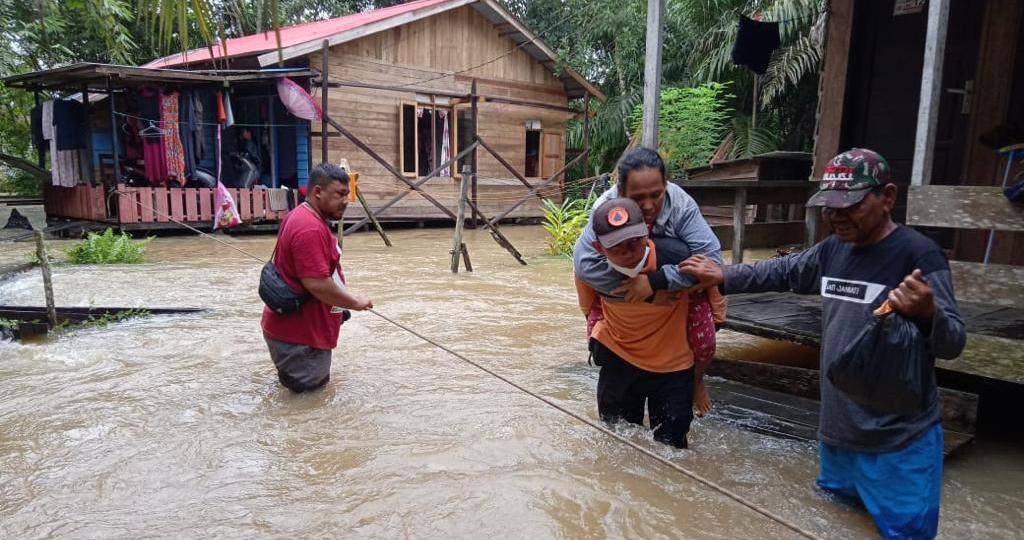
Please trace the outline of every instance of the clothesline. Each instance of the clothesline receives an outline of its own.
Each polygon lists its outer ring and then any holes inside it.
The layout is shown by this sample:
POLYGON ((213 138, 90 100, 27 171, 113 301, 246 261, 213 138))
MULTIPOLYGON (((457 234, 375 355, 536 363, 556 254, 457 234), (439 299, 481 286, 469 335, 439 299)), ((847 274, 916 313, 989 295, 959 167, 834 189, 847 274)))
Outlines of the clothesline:
MULTIPOLYGON (((167 124, 177 126, 185 122, 174 121, 155 120, 131 114, 115 111, 114 114, 123 117, 136 119, 145 122, 149 122, 155 124, 167 124)), ((242 127, 297 127, 305 125, 301 123, 283 124, 275 124, 261 123, 255 124, 234 122, 231 126, 224 127, 233 127, 237 126, 242 127)), ((189 125, 213 126, 224 125, 216 122, 193 122, 189 125)))

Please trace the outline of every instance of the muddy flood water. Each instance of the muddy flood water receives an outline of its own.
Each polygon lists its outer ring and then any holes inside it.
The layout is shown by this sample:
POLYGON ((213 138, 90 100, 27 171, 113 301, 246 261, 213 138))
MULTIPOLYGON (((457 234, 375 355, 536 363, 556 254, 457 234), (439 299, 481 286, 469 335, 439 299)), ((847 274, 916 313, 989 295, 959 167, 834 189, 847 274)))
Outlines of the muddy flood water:
MULTIPOLYGON (((794 538, 796 534, 365 312, 345 324, 327 389, 297 396, 279 386, 259 330, 260 302, 255 290, 260 265, 204 238, 176 237, 151 242, 146 264, 129 266, 63 266, 53 271, 58 306, 202 307, 208 311, 196 315, 151 317, 70 332, 38 343, 0 342, 0 538, 243 538, 266 537, 451 538, 794 538)), ((568 260, 543 256, 544 232, 538 227, 508 227, 506 232, 531 263, 521 267, 482 231, 467 232, 475 273, 449 273, 450 230, 409 230, 392 232, 395 248, 385 248, 374 234, 348 237, 343 261, 351 287, 372 297, 379 310, 569 409, 596 421, 596 369, 586 364, 584 319, 577 309, 568 260)), ((710 418, 694 422, 689 451, 670 450, 639 429, 620 428, 619 432, 825 538, 873 538, 875 529, 865 513, 830 500, 812 488, 817 466, 817 445, 759 435, 710 418)), ((940 533, 945 538, 1021 538, 1024 533, 1024 451, 1008 444, 981 441, 946 465, 940 533)), ((38 270, 0 282, 0 304, 40 305, 42 296, 38 270)), ((786 347, 722 331, 719 349, 730 356, 788 354, 786 347)), ((266 258, 272 250, 273 236, 231 238, 234 244, 266 258)), ((5 261, 24 257, 28 244, 3 244, 5 261)))

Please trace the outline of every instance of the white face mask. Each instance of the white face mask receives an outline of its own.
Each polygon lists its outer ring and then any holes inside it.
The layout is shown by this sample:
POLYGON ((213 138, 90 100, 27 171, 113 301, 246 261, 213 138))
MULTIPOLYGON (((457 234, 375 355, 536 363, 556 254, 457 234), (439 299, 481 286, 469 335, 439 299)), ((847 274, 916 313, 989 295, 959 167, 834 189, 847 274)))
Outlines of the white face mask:
POLYGON ((632 268, 623 267, 612 263, 610 259, 607 260, 608 265, 614 270, 630 278, 636 277, 643 269, 650 253, 650 246, 648 245, 645 249, 645 253, 637 265, 632 268))

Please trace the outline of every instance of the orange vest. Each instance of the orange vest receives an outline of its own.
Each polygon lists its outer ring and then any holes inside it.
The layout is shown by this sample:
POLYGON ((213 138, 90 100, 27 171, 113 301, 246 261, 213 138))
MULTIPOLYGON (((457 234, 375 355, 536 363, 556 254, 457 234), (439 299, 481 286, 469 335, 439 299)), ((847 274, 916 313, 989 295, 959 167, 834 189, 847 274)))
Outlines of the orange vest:
MULTIPOLYGON (((689 297, 686 291, 657 291, 652 302, 630 303, 600 298, 605 318, 595 324, 592 336, 623 359, 641 369, 652 372, 665 373, 689 369, 694 365, 693 354, 687 339, 687 320, 689 308, 689 297)), ((575 281, 581 309, 586 315, 598 293, 577 277, 575 281)), ((726 301, 715 287, 707 290, 716 322, 724 322, 726 301)), ((642 272, 648 274, 658 269, 655 245, 649 241, 650 255, 642 272)))

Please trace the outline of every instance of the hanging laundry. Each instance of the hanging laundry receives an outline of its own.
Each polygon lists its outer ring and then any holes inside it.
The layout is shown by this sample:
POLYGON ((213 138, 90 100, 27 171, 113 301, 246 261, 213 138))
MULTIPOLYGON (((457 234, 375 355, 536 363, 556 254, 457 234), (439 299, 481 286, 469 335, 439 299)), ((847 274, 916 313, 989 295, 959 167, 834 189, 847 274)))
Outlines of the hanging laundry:
POLYGON ((195 94, 191 91, 181 91, 179 99, 179 119, 178 130, 183 149, 185 172, 185 178, 192 178, 195 172, 198 159, 197 144, 198 135, 197 130, 200 126, 201 118, 196 118, 195 111, 195 94))
MULTIPOLYGON (((438 159, 440 163, 444 163, 449 160, 450 148, 450 140, 449 125, 447 117, 448 111, 440 110, 438 113, 442 126, 441 151, 438 159)), ((441 171, 440 176, 452 177, 450 165, 441 171)))
POLYGON ((86 141, 85 110, 81 103, 73 100, 54 100, 53 118, 54 124, 57 128, 57 150, 79 150, 87 147, 86 141))
POLYGON ((44 139, 48 141, 51 161, 51 182, 53 186, 68 187, 74 187, 77 183, 80 176, 79 172, 81 159, 78 150, 58 150, 58 140, 61 132, 55 122, 55 101, 48 101, 43 104, 41 115, 41 129, 44 139))
POLYGON ((145 176, 150 185, 158 186, 166 183, 167 174, 166 149, 163 135, 165 130, 161 126, 161 100, 159 91, 145 86, 139 93, 138 100, 139 116, 143 118, 141 129, 137 132, 143 141, 143 153, 145 176))
POLYGON ((225 119, 223 123, 225 127, 230 127, 234 125, 235 121, 233 113, 231 101, 229 92, 224 92, 224 105, 225 119))
POLYGON ((220 91, 216 91, 216 96, 217 116, 216 118, 218 123, 223 124, 227 121, 227 116, 225 108, 224 99, 224 93, 220 91))
POLYGON ((731 55, 733 62, 738 65, 746 66, 758 74, 764 74, 770 62, 772 54, 780 45, 779 26, 777 22, 765 22, 757 21, 741 15, 738 26, 736 40, 731 55))
POLYGON ((164 140, 164 147, 166 154, 167 175, 183 187, 187 182, 185 174, 185 156, 178 128, 179 116, 179 93, 173 92, 161 93, 161 106, 162 124, 166 133, 164 140))

